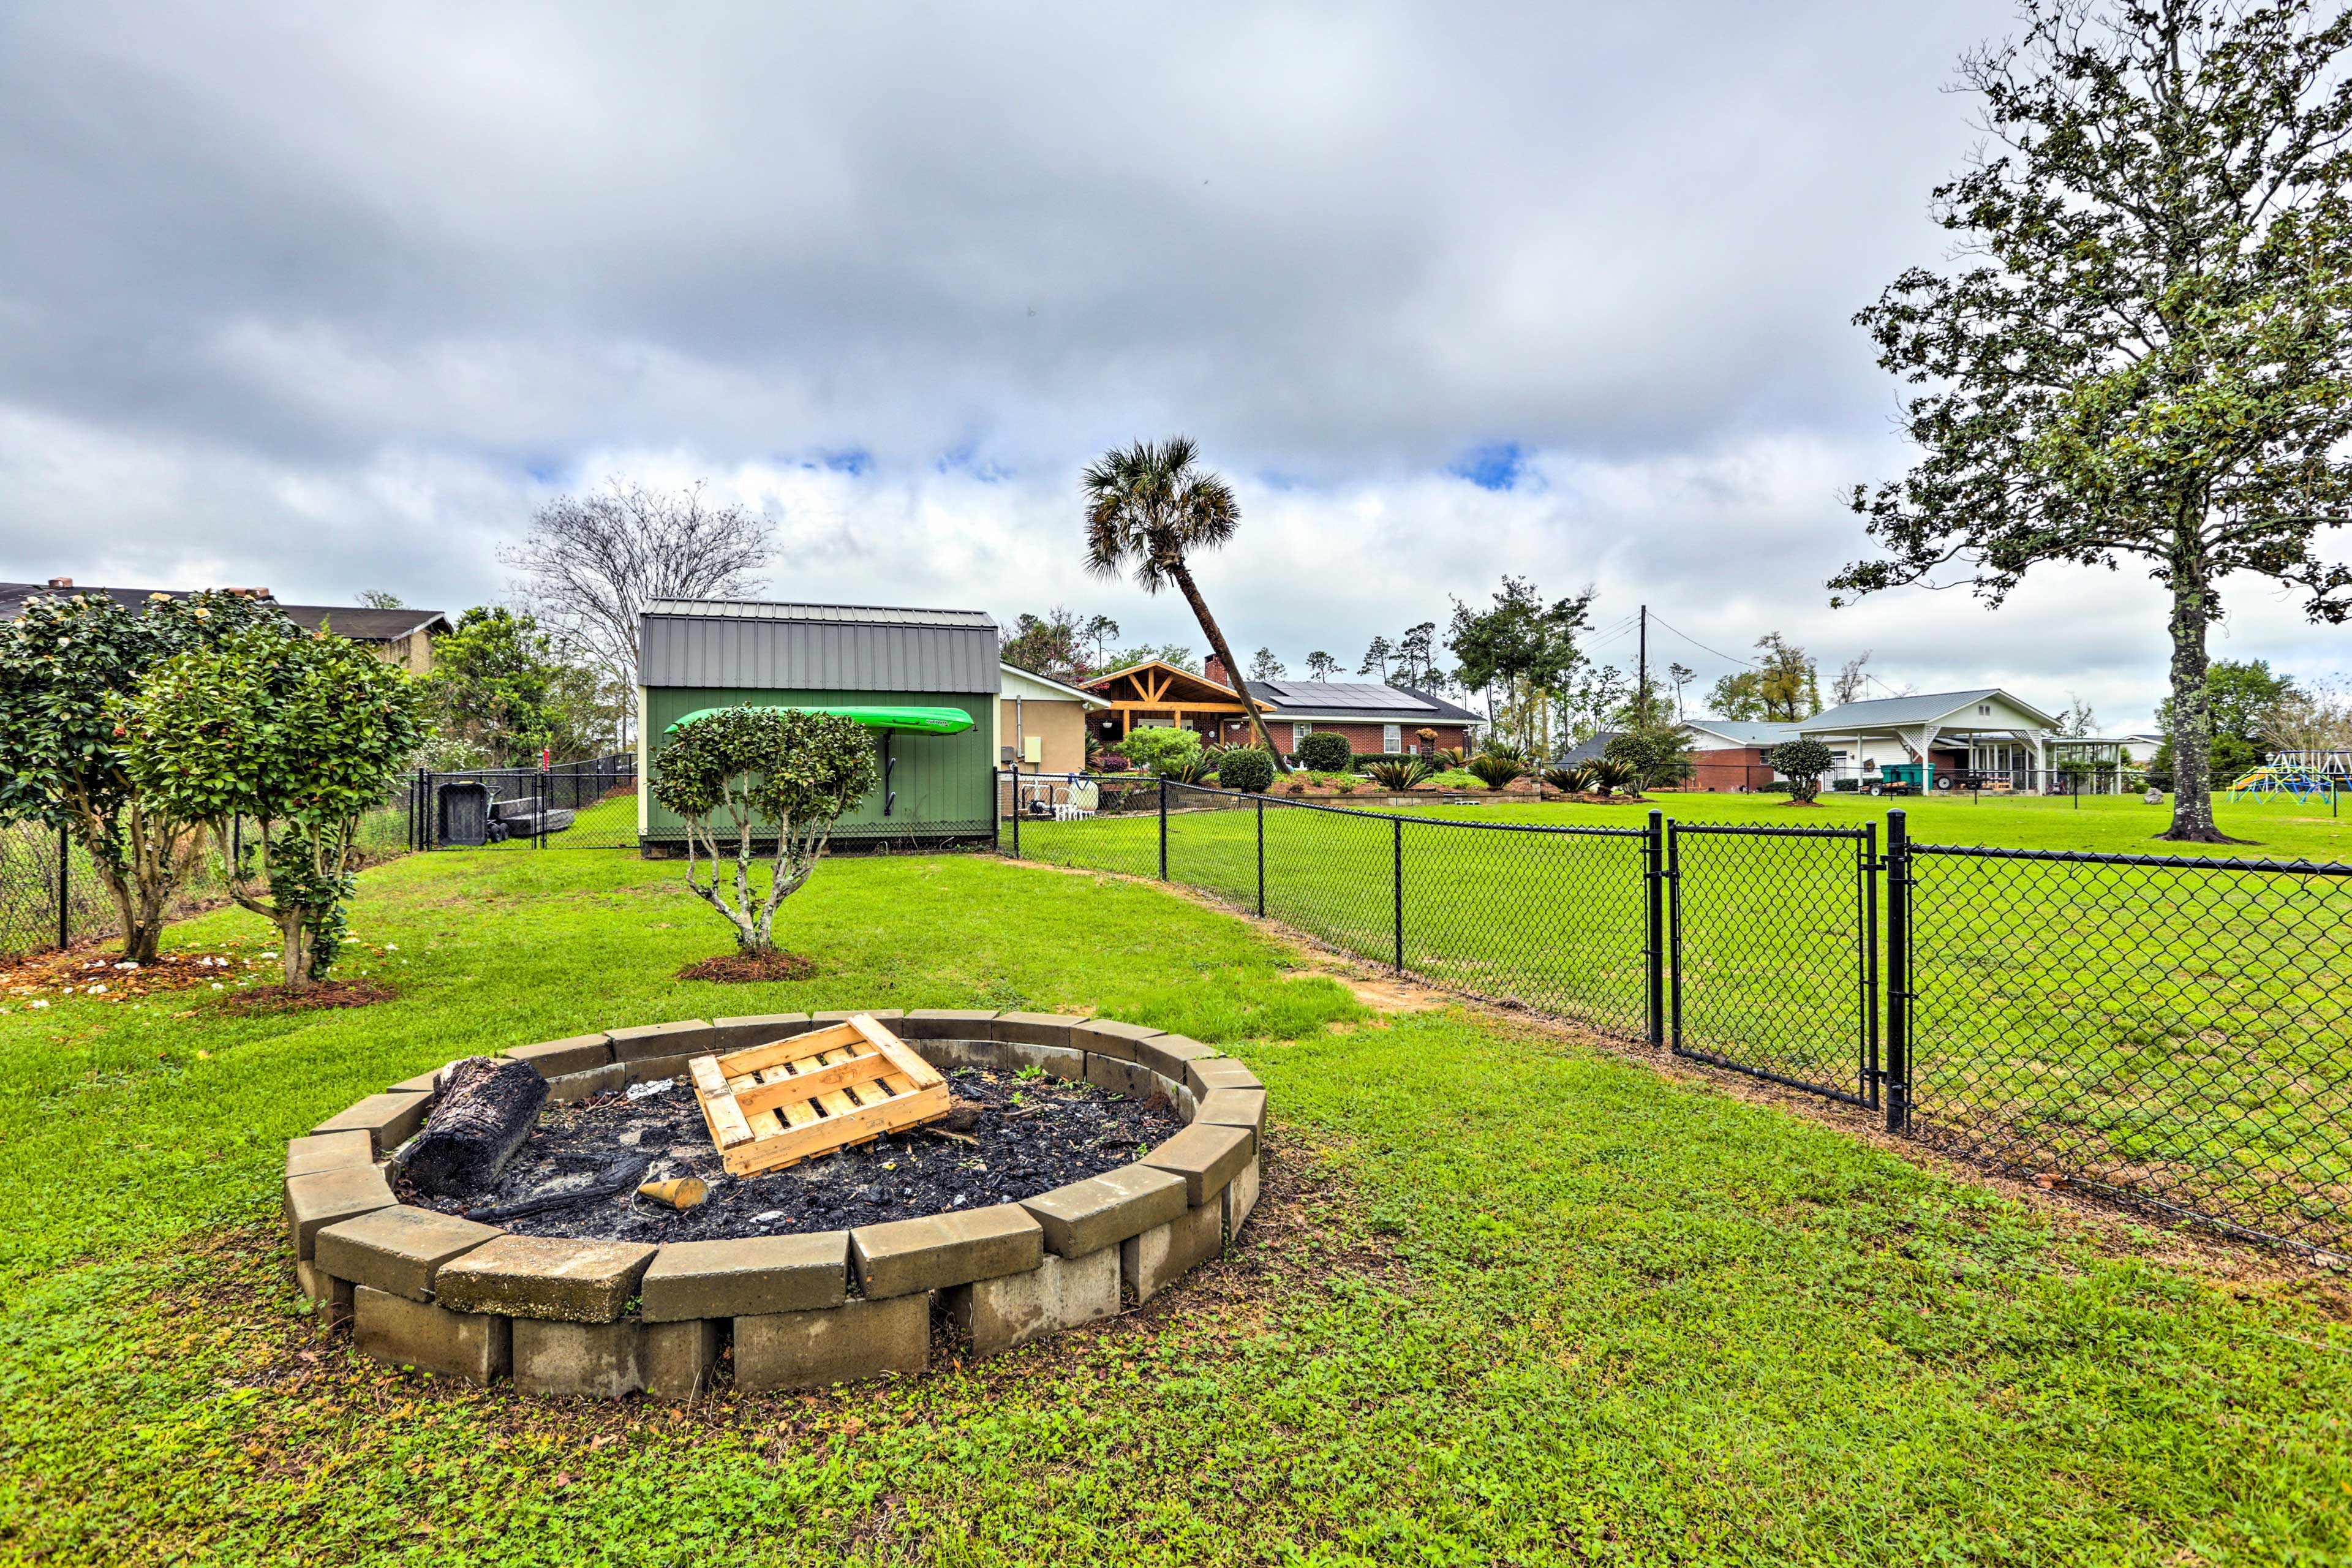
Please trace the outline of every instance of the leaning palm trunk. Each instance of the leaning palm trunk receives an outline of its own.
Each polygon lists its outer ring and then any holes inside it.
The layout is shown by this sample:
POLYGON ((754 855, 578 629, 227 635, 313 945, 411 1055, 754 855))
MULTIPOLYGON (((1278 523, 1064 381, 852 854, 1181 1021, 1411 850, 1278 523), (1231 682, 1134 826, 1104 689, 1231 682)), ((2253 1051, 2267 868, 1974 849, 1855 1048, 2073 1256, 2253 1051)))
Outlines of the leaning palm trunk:
POLYGON ((1272 758, 1277 770, 1286 773, 1291 770, 1279 749, 1275 746, 1263 714, 1241 673, 1239 667, 1223 632, 1206 605, 1187 567, 1181 561, 1168 569, 1168 575, 1177 583, 1228 676, 1259 742, 1272 758))

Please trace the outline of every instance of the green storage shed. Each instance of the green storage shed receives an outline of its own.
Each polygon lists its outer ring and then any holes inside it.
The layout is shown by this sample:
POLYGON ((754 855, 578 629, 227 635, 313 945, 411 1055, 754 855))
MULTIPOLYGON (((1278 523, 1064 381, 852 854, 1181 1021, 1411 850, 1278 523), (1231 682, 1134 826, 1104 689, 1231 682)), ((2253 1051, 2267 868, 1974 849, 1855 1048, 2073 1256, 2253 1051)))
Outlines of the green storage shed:
POLYGON ((656 600, 641 616, 639 710, 639 833, 646 853, 672 853, 685 846, 683 822, 652 804, 649 784, 669 725, 696 710, 737 705, 822 706, 916 706, 961 710, 974 720, 971 729, 948 735, 885 731, 876 736, 884 763, 885 781, 839 824, 835 842, 930 843, 985 837, 993 831, 999 637, 993 618, 980 611, 704 600, 656 600))

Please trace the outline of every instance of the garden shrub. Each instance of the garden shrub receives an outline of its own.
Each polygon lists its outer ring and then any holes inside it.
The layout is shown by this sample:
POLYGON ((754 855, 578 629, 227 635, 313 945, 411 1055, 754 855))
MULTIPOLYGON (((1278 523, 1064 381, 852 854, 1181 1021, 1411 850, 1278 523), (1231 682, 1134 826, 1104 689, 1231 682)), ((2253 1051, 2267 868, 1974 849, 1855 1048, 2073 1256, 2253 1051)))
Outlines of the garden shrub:
POLYGON ((1137 730, 1122 740, 1118 750, 1138 767, 1173 777, 1171 768, 1181 760, 1187 763, 1200 759, 1204 750, 1202 736, 1188 728, 1157 727, 1137 730))
POLYGON ((1659 729, 1644 731, 1630 731, 1614 736, 1604 749, 1604 755, 1629 769, 1635 787, 1647 787, 1671 784, 1689 776, 1693 769, 1679 731, 1659 729))
POLYGON ((1466 765, 1466 770, 1490 789, 1502 789, 1524 775, 1527 770, 1519 759, 1487 753, 1472 759, 1466 765))
POLYGON ((1791 798, 1799 804, 1810 804, 1819 796, 1821 778, 1832 770, 1835 759, 1826 745, 1816 740, 1801 738, 1773 746, 1766 754, 1766 761, 1779 773, 1787 776, 1791 798))
POLYGON ((1246 793, 1262 793, 1271 785, 1275 773, 1273 760, 1264 750, 1253 747, 1235 747, 1226 751, 1217 759, 1217 779, 1222 788, 1246 793))
POLYGON ((1315 731, 1300 739, 1295 747, 1294 755, 1298 763, 1310 771, 1319 773, 1344 773, 1351 770, 1352 751, 1345 736, 1337 732, 1315 731))
POLYGON ((1585 765, 1559 766, 1548 769, 1542 774, 1542 782, 1553 788, 1568 794, 1580 794, 1588 792, 1592 784, 1587 766, 1585 765))
POLYGON ((1432 770, 1419 758, 1400 761, 1386 761, 1373 763, 1363 770, 1369 777, 1384 788, 1398 790, 1410 790, 1430 776, 1432 770))

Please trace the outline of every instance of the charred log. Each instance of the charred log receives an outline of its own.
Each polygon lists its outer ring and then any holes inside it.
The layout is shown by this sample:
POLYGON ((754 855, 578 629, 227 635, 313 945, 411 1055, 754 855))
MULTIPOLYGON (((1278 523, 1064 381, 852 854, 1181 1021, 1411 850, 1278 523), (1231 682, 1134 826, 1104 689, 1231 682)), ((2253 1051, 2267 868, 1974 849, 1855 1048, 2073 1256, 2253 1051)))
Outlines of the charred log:
POLYGON ((404 1177, 422 1192, 439 1196, 457 1196, 479 1191, 491 1184, 531 1131, 549 1092, 545 1081, 530 1063, 472 1056, 452 1065, 444 1075, 439 1093, 422 1131, 404 1150, 402 1163, 404 1177))

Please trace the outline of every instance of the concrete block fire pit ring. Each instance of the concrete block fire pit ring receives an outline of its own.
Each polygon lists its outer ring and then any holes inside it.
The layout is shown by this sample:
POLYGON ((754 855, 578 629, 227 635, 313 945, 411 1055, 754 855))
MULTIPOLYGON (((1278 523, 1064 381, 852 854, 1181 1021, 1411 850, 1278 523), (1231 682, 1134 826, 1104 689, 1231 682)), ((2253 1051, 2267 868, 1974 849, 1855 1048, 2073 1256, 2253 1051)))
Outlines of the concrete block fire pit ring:
MULTIPOLYGON (((1234 1241, 1256 1204, 1267 1095, 1244 1066, 1188 1038, 1116 1020, 1024 1012, 877 1009, 867 1012, 940 1069, 1039 1070, 1134 1098, 1163 1093, 1187 1124, 1134 1163, 1019 1201, 820 1233, 647 1244, 523 1236, 397 1202, 384 1171, 389 1156, 424 1122, 437 1073, 420 1074, 345 1110, 288 1145, 283 1208, 302 1289, 348 1318, 358 1352, 390 1364, 542 1394, 688 1399, 708 1387, 723 1348, 733 1344, 735 1386, 748 1392, 807 1388, 928 1368, 935 1307, 986 1357, 1149 1300, 1234 1241)), ((782 1038, 850 1017, 845 1011, 634 1025, 502 1051, 538 1068, 558 1105, 636 1082, 680 1077, 690 1058, 782 1038)))

